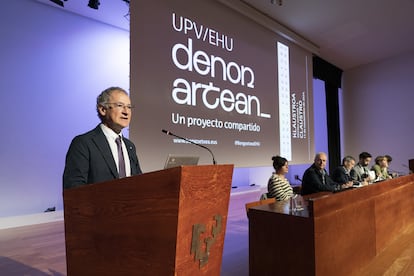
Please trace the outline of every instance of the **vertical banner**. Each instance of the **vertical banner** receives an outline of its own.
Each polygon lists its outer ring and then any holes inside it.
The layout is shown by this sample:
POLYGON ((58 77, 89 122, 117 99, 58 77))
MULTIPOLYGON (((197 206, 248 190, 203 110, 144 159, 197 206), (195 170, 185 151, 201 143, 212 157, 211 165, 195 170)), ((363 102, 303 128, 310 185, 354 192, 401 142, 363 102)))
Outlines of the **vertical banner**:
POLYGON ((284 157, 291 162, 292 158, 292 154, 291 131, 290 124, 291 120, 290 103, 290 89, 289 48, 284 44, 277 41, 278 72, 278 83, 279 105, 279 123, 280 155, 284 157))

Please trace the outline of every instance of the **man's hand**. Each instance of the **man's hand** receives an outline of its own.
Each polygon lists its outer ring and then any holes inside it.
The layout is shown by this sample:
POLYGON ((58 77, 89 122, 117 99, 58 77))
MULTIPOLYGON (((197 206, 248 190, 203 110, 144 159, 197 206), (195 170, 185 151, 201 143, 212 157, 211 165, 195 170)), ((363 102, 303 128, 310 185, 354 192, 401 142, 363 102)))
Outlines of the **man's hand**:
POLYGON ((353 182, 351 181, 348 182, 341 185, 342 190, 343 189, 348 188, 353 186, 353 182))

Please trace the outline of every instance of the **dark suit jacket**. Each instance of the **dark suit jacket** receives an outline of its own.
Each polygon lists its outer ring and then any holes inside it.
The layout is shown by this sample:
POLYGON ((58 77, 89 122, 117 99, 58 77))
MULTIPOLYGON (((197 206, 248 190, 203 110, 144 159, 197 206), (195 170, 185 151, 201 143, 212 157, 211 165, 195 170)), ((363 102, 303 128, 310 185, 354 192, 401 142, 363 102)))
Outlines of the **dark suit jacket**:
POLYGON ((340 184, 344 184, 350 181, 353 181, 352 176, 351 178, 350 173, 348 173, 344 167, 345 166, 340 166, 336 168, 335 169, 332 174, 332 179, 336 182, 340 184))
MULTIPOLYGON (((84 134, 75 137, 72 141, 66 156, 66 162, 63 177, 63 188, 65 189, 87 184, 89 184, 106 181, 119 178, 117 168, 113 156, 106 138, 99 125, 96 128, 84 134)), ((136 152, 135 145, 128 139, 124 138, 124 142, 126 146, 130 160, 131 168, 131 175, 142 174, 136 152)))
POLYGON ((332 180, 328 175, 325 169, 325 184, 323 181, 323 176, 321 172, 316 168, 313 163, 312 166, 307 169, 304 174, 302 179, 302 183, 301 194, 304 195, 315 193, 323 191, 330 191, 332 192, 340 190, 340 185, 332 180))

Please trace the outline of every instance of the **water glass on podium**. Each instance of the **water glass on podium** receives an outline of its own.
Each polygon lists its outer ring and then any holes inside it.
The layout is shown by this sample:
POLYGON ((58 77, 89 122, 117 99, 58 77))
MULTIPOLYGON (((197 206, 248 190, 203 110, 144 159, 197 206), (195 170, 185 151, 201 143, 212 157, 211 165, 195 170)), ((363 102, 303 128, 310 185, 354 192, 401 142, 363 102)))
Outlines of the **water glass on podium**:
POLYGON ((290 199, 290 209, 292 212, 301 211, 304 209, 303 204, 303 200, 302 196, 298 195, 299 194, 294 194, 290 199))

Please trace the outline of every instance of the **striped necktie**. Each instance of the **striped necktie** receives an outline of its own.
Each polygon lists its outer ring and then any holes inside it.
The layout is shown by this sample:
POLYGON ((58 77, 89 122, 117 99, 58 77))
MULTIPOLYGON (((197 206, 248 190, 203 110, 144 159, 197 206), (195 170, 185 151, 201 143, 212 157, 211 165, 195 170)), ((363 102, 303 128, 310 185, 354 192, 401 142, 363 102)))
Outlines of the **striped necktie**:
POLYGON ((124 155, 123 156, 122 145, 122 141, 121 136, 117 136, 119 137, 115 140, 117 145, 118 154, 119 174, 119 178, 121 178, 126 177, 126 173, 124 155))
POLYGON ((321 171, 323 184, 326 185, 326 181, 325 176, 326 175, 325 170, 323 170, 321 171))

